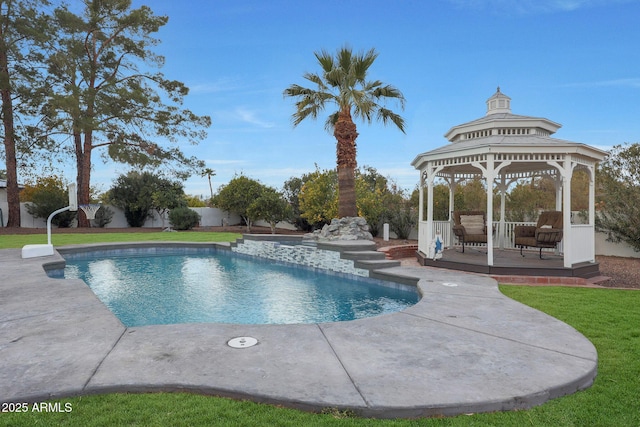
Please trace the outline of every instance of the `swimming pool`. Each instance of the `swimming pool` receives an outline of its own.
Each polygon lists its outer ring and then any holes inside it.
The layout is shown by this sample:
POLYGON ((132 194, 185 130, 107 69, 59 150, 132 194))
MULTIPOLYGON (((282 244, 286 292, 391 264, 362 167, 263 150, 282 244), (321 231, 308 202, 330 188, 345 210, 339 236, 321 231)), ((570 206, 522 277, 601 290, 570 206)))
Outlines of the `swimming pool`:
POLYGON ((141 253, 117 256, 87 253, 80 256, 66 256, 65 278, 78 278, 84 280, 104 304, 127 326, 202 322, 248 324, 286 324, 331 322, 352 320, 400 311, 416 303, 420 299, 417 290, 410 286, 362 278, 355 278, 325 273, 304 268, 296 268, 254 258, 249 259, 224 251, 214 251, 208 254, 178 252, 151 254, 141 253))

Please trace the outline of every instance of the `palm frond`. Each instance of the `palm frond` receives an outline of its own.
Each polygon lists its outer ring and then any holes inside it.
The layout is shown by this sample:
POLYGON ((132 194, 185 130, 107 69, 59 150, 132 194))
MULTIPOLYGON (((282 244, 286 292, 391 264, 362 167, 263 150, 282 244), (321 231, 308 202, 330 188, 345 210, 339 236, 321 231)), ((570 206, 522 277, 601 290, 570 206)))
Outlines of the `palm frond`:
POLYGON ((336 111, 336 112, 328 116, 328 117, 325 123, 325 130, 328 132, 332 132, 338 119, 339 113, 339 111, 336 111))
POLYGON ((353 73, 359 84, 360 83, 364 83, 365 81, 368 70, 379 54, 373 48, 365 53, 361 53, 357 55, 357 59, 352 64, 353 69, 353 73))
MULTIPOLYGON (((368 70, 379 54, 373 49, 354 53, 350 47, 345 45, 332 54, 325 50, 314 53, 322 69, 322 73, 305 73, 304 78, 316 85, 317 89, 311 89, 296 85, 292 85, 284 91, 284 96, 297 97, 296 111, 292 116, 294 127, 308 117, 316 118, 324 109, 327 103, 335 103, 339 111, 344 110, 352 111, 354 116, 370 124, 374 119, 381 120, 385 125, 390 122, 394 124, 404 133, 404 120, 399 115, 379 104, 379 101, 394 100, 398 101, 404 110, 405 99, 402 93, 397 89, 378 80, 366 81, 368 70)), ((326 130, 332 130, 337 120, 338 111, 329 116, 325 124, 326 130)))
POLYGON ((405 99, 401 91, 394 87, 390 85, 386 85, 381 87, 378 87, 372 91, 372 96, 377 99, 384 98, 391 98, 395 99, 399 101, 402 109, 404 109, 405 99))
POLYGON ((313 54, 317 57, 318 62, 325 73, 330 71, 335 68, 334 63, 334 58, 332 54, 323 49, 321 52, 316 52, 313 54))
POLYGON ((377 119, 381 121, 385 126, 389 122, 393 123, 405 134, 405 123, 403 118, 399 115, 388 109, 384 108, 378 108, 377 119))

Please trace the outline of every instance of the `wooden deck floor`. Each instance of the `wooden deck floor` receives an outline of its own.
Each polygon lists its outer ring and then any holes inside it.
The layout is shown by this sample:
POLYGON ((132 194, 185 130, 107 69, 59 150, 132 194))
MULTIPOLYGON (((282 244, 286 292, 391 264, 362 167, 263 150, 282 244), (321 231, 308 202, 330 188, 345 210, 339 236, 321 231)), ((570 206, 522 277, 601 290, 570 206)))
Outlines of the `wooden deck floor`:
POLYGON ((443 253, 443 257, 435 261, 427 258, 420 252, 418 256, 420 265, 495 275, 504 275, 568 277, 577 277, 588 278, 600 276, 598 263, 581 263, 568 268, 564 267, 562 257, 550 252, 543 251, 541 260, 539 256, 539 251, 524 251, 524 257, 520 255, 520 250, 504 250, 494 249, 494 265, 489 266, 487 262, 487 248, 483 247, 466 246, 464 254, 461 247, 446 248, 443 253))

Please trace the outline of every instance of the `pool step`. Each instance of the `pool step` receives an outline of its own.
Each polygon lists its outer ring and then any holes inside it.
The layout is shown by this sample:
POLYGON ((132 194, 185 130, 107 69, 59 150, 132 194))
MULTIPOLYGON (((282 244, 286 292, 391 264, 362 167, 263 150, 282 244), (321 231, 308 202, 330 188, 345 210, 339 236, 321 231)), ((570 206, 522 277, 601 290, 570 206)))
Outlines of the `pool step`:
POLYGON ((381 269, 401 266, 401 262, 396 260, 379 259, 381 260, 354 260, 354 267, 371 270, 376 270, 381 269))
POLYGON ((364 251, 347 251, 341 252, 341 259, 358 260, 382 260, 386 258, 385 254, 381 252, 377 251, 371 251, 368 250, 364 251))

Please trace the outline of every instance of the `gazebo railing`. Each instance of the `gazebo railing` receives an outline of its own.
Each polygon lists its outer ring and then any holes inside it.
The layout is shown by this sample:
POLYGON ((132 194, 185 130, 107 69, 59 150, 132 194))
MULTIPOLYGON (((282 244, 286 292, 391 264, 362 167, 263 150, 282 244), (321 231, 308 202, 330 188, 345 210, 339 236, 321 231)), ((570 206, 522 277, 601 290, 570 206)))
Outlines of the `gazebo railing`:
MULTIPOLYGON (((452 234, 452 223, 448 221, 433 221, 433 226, 432 237, 438 234, 442 237, 445 247, 451 247, 458 244, 456 237, 452 234)), ((503 247, 506 249, 515 249, 514 240, 514 231, 516 226, 523 225, 536 225, 536 222, 504 222, 505 229, 503 247)), ((430 242, 427 242, 426 232, 427 222, 423 220, 419 225, 419 231, 420 237, 419 241, 421 244, 419 248, 423 253, 428 253, 428 247, 430 242)), ((494 228, 493 243, 493 247, 500 247, 499 234, 500 221, 493 221, 494 228)), ((480 246, 486 246, 486 244, 477 244, 480 246)), ((548 250, 553 251, 553 249, 548 250)))
MULTIPOLYGON (((573 264, 585 262, 592 262, 595 258, 595 245, 593 237, 595 232, 593 224, 572 224, 570 232, 571 244, 572 250, 571 254, 564 254, 570 256, 569 262, 573 264)), ((445 247, 452 247, 458 245, 457 240, 452 232, 452 224, 448 221, 433 221, 432 238, 437 234, 441 236, 445 247)), ((505 249, 517 249, 514 244, 514 231, 516 226, 521 225, 536 225, 532 222, 505 222, 504 242, 502 247, 505 249)), ((419 250, 425 254, 429 254, 429 246, 430 242, 427 241, 427 221, 422 221, 419 225, 419 250)), ((495 229, 493 243, 494 248, 500 248, 499 234, 500 226, 499 221, 494 221, 495 229)), ((564 253, 564 239, 558 245, 557 252, 564 253)), ((549 248, 544 248, 543 252, 553 252, 557 249, 549 248)), ((478 244, 478 246, 486 246, 486 244, 478 244)))

